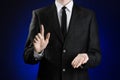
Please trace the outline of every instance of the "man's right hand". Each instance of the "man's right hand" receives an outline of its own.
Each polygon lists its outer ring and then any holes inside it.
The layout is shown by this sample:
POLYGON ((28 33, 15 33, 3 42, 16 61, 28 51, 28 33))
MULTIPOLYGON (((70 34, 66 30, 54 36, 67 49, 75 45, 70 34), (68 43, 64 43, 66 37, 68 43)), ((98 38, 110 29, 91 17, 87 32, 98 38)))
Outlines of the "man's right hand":
POLYGON ((35 52, 39 52, 38 53, 45 49, 47 46, 49 42, 50 37, 50 33, 47 33, 46 37, 44 37, 44 26, 42 24, 41 27, 40 33, 37 34, 34 39, 33 43, 35 52))

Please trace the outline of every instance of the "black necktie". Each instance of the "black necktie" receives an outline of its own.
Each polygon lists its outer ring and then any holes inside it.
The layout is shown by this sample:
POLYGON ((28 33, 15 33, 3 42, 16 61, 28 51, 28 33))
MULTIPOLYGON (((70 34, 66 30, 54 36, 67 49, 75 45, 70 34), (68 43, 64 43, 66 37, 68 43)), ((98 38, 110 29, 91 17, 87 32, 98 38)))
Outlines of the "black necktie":
POLYGON ((61 24, 61 30, 65 41, 65 39, 67 31, 66 27, 67 29, 67 21, 66 10, 65 12, 66 7, 62 7, 62 11, 61 24))

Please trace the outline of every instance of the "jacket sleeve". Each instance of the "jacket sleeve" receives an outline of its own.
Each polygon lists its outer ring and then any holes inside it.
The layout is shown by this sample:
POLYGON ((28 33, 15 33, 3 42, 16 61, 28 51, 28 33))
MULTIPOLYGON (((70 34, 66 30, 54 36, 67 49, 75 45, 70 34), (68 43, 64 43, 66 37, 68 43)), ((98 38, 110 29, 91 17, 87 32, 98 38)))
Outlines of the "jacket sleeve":
POLYGON ((85 64, 84 63, 84 68, 95 67, 100 64, 101 59, 101 55, 99 42, 98 33, 98 27, 96 21, 95 14, 93 13, 90 21, 89 28, 89 33, 90 31, 89 36, 89 40, 88 49, 87 53, 89 58, 88 62, 85 64))
MULTIPOLYGON (((34 51, 33 44, 33 40, 35 36, 40 30, 40 21, 36 13, 35 12, 34 10, 32 14, 32 19, 30 25, 28 37, 26 43, 24 51, 24 62, 28 64, 35 64, 39 62, 39 60, 38 59, 34 57, 34 51)), ((41 57, 43 57, 42 55, 41 57)))

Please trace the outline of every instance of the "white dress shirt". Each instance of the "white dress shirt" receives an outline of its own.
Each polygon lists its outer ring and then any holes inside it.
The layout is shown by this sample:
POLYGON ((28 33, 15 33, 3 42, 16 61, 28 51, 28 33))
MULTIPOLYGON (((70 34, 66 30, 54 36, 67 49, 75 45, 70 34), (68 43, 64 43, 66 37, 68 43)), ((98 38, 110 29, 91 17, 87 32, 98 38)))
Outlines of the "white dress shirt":
MULTIPOLYGON (((67 30, 68 30, 71 17, 73 6, 73 0, 71 0, 68 4, 64 5, 63 5, 56 0, 55 0, 55 4, 57 9, 57 13, 60 25, 61 27, 61 23, 62 11, 62 7, 66 6, 64 7, 66 7, 65 12, 66 10, 67 20, 67 30)), ((41 58, 42 56, 43 58, 44 53, 44 49, 39 55, 38 53, 34 51, 34 57, 37 59, 35 60, 40 60, 41 58)))
POLYGON ((62 13, 62 7, 64 7, 65 5, 66 9, 64 10, 66 10, 67 20, 67 29, 68 31, 69 24, 71 17, 73 5, 73 0, 71 0, 68 4, 64 5, 63 5, 56 0, 55 3, 57 9, 57 13, 60 25, 61 25, 61 21, 62 13))

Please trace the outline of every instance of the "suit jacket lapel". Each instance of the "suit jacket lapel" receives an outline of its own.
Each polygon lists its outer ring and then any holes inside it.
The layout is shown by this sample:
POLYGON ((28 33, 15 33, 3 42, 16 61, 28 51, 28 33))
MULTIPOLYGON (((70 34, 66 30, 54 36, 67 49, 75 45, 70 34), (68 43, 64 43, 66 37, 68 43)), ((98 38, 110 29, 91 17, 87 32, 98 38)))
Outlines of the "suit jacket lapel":
POLYGON ((63 44, 63 40, 64 41, 63 37, 60 27, 59 20, 58 19, 57 10, 55 4, 54 4, 51 9, 51 10, 50 14, 47 15, 50 15, 51 23, 52 26, 53 24, 53 28, 59 39, 63 44))
POLYGON ((80 11, 76 9, 78 8, 74 3, 73 8, 73 9, 70 21, 69 26, 69 27, 65 41, 64 45, 66 45, 68 41, 70 36, 75 33, 72 32, 73 29, 74 31, 74 25, 77 25, 75 24, 78 18, 79 12, 80 11))
POLYGON ((53 28, 59 39, 64 45, 68 42, 69 38, 73 33, 72 31, 74 28, 75 22, 77 21, 77 17, 79 14, 79 10, 77 10, 77 7, 74 3, 73 8, 73 9, 70 22, 69 25, 69 27, 68 32, 64 43, 64 39, 61 31, 59 22, 58 18, 57 11, 55 4, 54 3, 51 9, 49 14, 48 14, 50 18, 48 19, 51 19, 50 22, 53 28))

